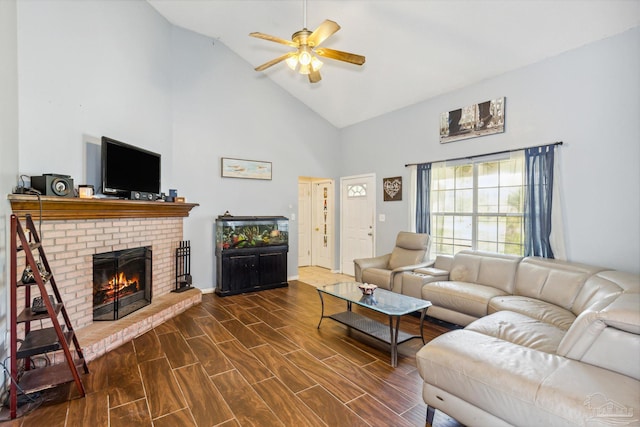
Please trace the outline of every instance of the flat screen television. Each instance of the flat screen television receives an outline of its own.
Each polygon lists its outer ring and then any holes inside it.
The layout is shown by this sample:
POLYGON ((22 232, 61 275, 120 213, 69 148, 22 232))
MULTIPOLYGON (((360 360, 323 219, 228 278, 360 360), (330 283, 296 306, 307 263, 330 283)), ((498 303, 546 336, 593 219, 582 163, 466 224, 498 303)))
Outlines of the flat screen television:
POLYGON ((101 142, 102 184, 102 194, 126 198, 130 197, 131 192, 144 192, 156 194, 160 194, 161 164, 161 155, 156 153, 103 136, 101 142))

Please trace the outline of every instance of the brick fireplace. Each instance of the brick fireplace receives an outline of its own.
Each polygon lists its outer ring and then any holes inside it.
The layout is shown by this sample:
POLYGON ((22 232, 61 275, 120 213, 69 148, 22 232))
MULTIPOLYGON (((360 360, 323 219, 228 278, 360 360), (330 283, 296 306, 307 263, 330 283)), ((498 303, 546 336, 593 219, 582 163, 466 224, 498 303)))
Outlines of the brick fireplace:
MULTIPOLYGON (((186 292, 184 298, 170 292, 175 288, 175 250, 183 239, 183 219, 196 204, 151 202, 101 199, 72 199, 49 197, 42 197, 42 219, 40 237, 71 322, 78 336, 86 358, 90 360, 143 333, 201 300, 201 292, 196 289, 186 292), (97 254, 131 249, 138 247, 149 247, 152 254, 152 269, 153 299, 151 304, 120 320, 104 322, 93 322, 93 257, 97 254)), ((19 216, 30 213, 38 227, 40 205, 34 196, 11 195, 12 210, 19 216)))
POLYGON ((93 323, 93 255, 145 246, 152 247, 152 274, 154 298, 168 293, 173 289, 175 273, 174 259, 175 249, 183 237, 182 226, 182 218, 118 219, 106 219, 49 221, 43 221, 41 237, 49 262, 54 273, 65 305, 75 329, 79 329, 93 323))

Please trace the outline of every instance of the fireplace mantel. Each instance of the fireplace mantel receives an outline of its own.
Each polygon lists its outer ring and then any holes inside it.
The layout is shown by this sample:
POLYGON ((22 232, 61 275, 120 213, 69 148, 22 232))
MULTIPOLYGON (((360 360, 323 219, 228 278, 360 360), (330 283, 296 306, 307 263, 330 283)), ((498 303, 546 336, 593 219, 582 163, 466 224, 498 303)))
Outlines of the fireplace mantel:
POLYGON ((11 194, 7 197, 11 204, 13 212, 20 217, 30 214, 36 219, 40 217, 40 212, 42 208, 42 219, 51 220, 105 219, 114 218, 151 218, 174 217, 188 217, 191 209, 199 205, 195 203, 175 203, 99 198, 86 199, 44 196, 38 197, 34 195, 21 195, 11 194))

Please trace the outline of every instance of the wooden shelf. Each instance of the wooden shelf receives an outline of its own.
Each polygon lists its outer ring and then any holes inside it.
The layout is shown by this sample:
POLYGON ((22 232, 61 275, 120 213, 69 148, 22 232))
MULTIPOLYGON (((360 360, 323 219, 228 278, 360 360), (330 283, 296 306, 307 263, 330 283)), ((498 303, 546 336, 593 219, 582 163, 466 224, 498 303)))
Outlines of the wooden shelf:
POLYGON ((11 194, 7 196, 11 204, 13 212, 19 217, 23 218, 29 213, 37 221, 40 217, 40 212, 42 208, 42 219, 51 220, 107 219, 114 218, 151 218, 174 217, 188 217, 190 210, 199 205, 195 203, 173 203, 154 201, 145 201, 114 199, 87 199, 45 196, 38 197, 34 195, 21 195, 11 194))
MULTIPOLYGON (((29 394, 33 393, 54 387, 58 385, 74 381, 73 375, 67 363, 60 363, 62 364, 53 365, 41 368, 25 371, 19 381, 19 385, 24 394, 29 394)), ((83 360, 74 360, 77 372, 83 367, 83 360)))
MULTIPOLYGON (((17 323, 23 323, 28 322, 48 319, 50 318, 48 312, 37 313, 33 313, 30 307, 25 309, 18 315, 17 319, 17 323)), ((54 306, 55 315, 59 314, 62 308, 63 304, 57 302, 54 306)))
MULTIPOLYGON (((62 348, 54 327, 31 331, 29 331, 17 352, 17 358, 24 358, 33 355, 56 351, 62 348)), ((67 343, 67 344, 71 342, 74 332, 72 331, 62 332, 67 343)))

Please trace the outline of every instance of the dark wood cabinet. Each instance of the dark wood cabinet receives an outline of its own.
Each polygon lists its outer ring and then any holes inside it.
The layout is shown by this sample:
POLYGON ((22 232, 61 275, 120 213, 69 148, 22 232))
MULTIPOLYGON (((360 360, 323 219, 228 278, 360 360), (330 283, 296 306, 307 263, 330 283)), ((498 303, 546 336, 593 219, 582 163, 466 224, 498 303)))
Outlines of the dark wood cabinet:
POLYGON ((222 296, 287 286, 287 258, 288 246, 273 246, 269 247, 241 249, 231 249, 216 252, 217 281, 215 293, 222 296))
POLYGON ((281 216, 243 216, 221 215, 216 220, 216 293, 222 296, 287 286, 288 219, 281 216))

